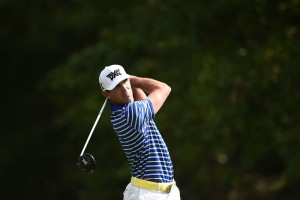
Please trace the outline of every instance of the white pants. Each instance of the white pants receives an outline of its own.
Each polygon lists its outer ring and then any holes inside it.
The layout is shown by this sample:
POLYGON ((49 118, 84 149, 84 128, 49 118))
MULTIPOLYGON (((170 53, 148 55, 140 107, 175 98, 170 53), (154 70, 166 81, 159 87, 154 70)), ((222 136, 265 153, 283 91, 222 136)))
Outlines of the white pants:
POLYGON ((180 200, 180 192, 177 186, 174 187, 170 193, 166 193, 159 191, 148 190, 144 189, 134 186, 130 183, 129 183, 126 188, 123 194, 124 194, 124 196, 123 200, 180 200))

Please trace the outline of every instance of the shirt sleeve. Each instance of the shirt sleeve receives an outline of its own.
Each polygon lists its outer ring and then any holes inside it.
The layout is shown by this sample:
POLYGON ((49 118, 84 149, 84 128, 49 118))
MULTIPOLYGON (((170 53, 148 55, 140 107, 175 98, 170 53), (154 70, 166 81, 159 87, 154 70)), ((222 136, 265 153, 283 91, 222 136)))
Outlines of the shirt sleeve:
POLYGON ((138 101, 133 102, 129 104, 128 105, 126 111, 127 121, 130 126, 134 129, 140 132, 144 132, 146 125, 149 124, 150 120, 152 120, 155 116, 154 108, 152 103, 150 99, 148 98, 146 98, 146 99, 138 101))

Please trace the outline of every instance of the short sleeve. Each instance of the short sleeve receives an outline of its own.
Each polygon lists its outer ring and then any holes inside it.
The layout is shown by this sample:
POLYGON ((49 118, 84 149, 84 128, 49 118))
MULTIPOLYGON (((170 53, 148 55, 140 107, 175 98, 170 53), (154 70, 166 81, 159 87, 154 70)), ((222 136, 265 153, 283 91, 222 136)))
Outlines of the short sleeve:
POLYGON ((128 124, 134 129, 140 132, 142 132, 144 131, 147 124, 154 118, 155 114, 153 105, 150 99, 148 98, 143 100, 133 102, 128 104, 128 105, 126 108, 125 114, 127 119, 128 124))

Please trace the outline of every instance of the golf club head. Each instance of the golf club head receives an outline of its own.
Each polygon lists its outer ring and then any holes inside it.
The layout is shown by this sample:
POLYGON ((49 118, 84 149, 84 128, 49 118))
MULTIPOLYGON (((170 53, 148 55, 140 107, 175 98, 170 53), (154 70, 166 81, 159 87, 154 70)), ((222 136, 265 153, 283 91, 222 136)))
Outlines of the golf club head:
POLYGON ((87 153, 84 153, 83 155, 78 158, 77 162, 77 166, 82 170, 89 173, 95 172, 94 171, 96 167, 96 163, 94 158, 91 154, 87 153))

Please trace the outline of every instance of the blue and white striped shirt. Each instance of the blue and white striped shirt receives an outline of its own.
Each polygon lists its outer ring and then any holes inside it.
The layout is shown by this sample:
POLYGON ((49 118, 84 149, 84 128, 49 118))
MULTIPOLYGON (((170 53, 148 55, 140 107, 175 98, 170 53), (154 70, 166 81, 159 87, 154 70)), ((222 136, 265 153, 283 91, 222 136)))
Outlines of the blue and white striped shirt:
POLYGON ((173 166, 168 149, 153 119, 155 115, 153 106, 151 101, 149 98, 123 105, 115 105, 111 104, 110 107, 112 111, 111 120, 114 130, 118 137, 129 162, 131 169, 131 175, 138 178, 150 181, 164 183, 173 181, 173 166))

